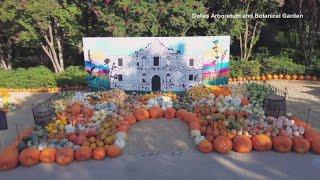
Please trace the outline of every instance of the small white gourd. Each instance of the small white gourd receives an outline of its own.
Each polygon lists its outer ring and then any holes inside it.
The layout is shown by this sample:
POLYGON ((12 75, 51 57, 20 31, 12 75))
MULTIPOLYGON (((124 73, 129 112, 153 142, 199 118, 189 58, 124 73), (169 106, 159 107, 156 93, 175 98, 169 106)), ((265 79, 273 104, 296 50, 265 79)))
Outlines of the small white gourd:
POLYGON ((126 143, 124 139, 116 139, 114 143, 116 145, 122 149, 124 149, 124 148, 126 145, 126 143))
POLYGON ((293 123, 292 128, 294 131, 298 131, 298 127, 299 128, 295 123, 294 125, 293 123))
POLYGON ((191 137, 194 138, 198 136, 201 136, 201 132, 199 130, 195 129, 196 130, 191 130, 191 137))
POLYGON ((299 126, 298 130, 301 135, 303 135, 305 132, 305 128, 303 126, 299 126))
POLYGON ((117 132, 115 135, 117 139, 122 139, 127 140, 127 134, 124 132, 117 132))
POLYGON ((293 134, 295 136, 299 136, 301 134, 297 131, 294 131, 293 134))
POLYGON ((194 143, 197 145, 199 145, 202 141, 206 139, 204 136, 197 136, 196 138, 195 136, 194 143))

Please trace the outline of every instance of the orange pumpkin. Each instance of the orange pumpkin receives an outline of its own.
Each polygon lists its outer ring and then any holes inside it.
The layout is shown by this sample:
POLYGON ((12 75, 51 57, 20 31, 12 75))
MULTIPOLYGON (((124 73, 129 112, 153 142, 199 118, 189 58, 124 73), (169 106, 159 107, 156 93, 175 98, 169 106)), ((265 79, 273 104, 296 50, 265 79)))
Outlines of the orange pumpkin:
POLYGON ((107 150, 107 154, 110 158, 114 158, 120 156, 122 153, 122 149, 116 145, 112 145, 108 147, 107 150))
POLYGON ((93 109, 88 107, 84 107, 82 110, 83 116, 86 118, 91 118, 93 116, 94 112, 94 110, 93 109))
POLYGON ((199 121, 199 118, 196 117, 198 116, 194 113, 190 112, 186 112, 184 117, 184 121, 188 122, 195 121, 199 121))
POLYGON ((320 154, 320 137, 315 138, 310 144, 311 150, 311 151, 316 154, 320 154))
POLYGON ((315 139, 319 139, 320 137, 320 133, 317 132, 316 129, 309 127, 311 128, 306 128, 304 135, 303 135, 305 139, 306 139, 310 142, 314 141, 315 139))
POLYGON ((38 163, 40 159, 40 151, 38 149, 31 147, 32 148, 27 148, 23 150, 22 151, 19 155, 19 160, 22 165, 25 166, 29 167, 34 165, 38 163))
POLYGON ((271 80, 272 79, 272 75, 271 74, 267 74, 266 77, 267 80, 271 80))
POLYGON ((112 145, 106 145, 105 144, 104 149, 106 153, 107 156, 107 152, 108 148, 112 145))
POLYGON ((269 136, 268 136, 264 134, 258 134, 260 135, 256 135, 252 137, 252 145, 255 150, 260 151, 267 151, 271 150, 272 146, 272 141, 269 136))
POLYGON ((174 108, 167 108, 164 112, 164 117, 167 119, 173 119, 175 117, 176 111, 174 108))
POLYGON ((97 147, 99 148, 95 148, 92 153, 92 155, 93 159, 98 160, 102 160, 104 159, 106 155, 105 150, 103 147, 97 147))
POLYGON ((311 76, 311 80, 313 81, 317 81, 318 80, 317 76, 311 76))
POLYGON ((141 109, 137 109, 134 113, 134 115, 137 121, 141 121, 149 119, 149 114, 147 110, 145 109, 139 108, 141 109))
POLYGON ((7 148, 1 152, 0 157, 0 171, 5 171, 13 169, 17 167, 19 162, 19 156, 18 151, 14 151, 10 148, 7 148))
POLYGON ((128 130, 128 126, 122 125, 118 127, 117 130, 119 132, 127 132, 128 130))
POLYGON ((184 109, 179 109, 178 111, 177 109, 176 116, 177 118, 181 120, 184 120, 185 114, 188 112, 184 109))
POLYGON ((132 125, 136 123, 136 119, 135 116, 134 116, 130 114, 131 115, 125 115, 124 117, 124 121, 128 121, 130 126, 131 125, 132 125))
POLYGON ((233 148, 236 152, 243 153, 249 153, 252 149, 252 143, 250 138, 246 136, 242 135, 238 135, 233 138, 233 148))
POLYGON ((244 106, 251 104, 250 103, 247 97, 241 99, 241 104, 244 106))
POLYGON ((277 74, 274 74, 273 77, 273 79, 277 80, 279 78, 277 74))
POLYGON ((295 153, 296 152, 300 154, 303 154, 309 151, 310 147, 310 145, 309 141, 305 139, 302 137, 297 137, 297 136, 292 138, 292 149, 295 153))
POLYGON ((284 79, 285 77, 285 80, 291 80, 291 76, 289 75, 285 75, 284 79))
POLYGON ((298 76, 294 74, 294 76, 293 74, 291 79, 293 80, 297 80, 298 76))
POLYGON ((72 115, 76 115, 81 113, 82 109, 82 104, 78 102, 76 102, 72 104, 70 108, 70 110, 72 114, 72 115))
POLYGON ((311 76, 310 75, 306 75, 305 78, 305 80, 311 80, 311 76))
POLYGON ((207 136, 206 134, 206 139, 212 143, 214 142, 214 138, 213 135, 208 134, 207 136))
POLYGON ((75 151, 75 160, 80 161, 85 161, 91 159, 92 155, 92 149, 90 147, 82 146, 82 147, 76 150, 75 151))
POLYGON ((58 165, 62 165, 63 166, 68 165, 74 161, 74 149, 70 148, 60 148, 62 149, 58 149, 56 155, 56 162, 58 165))
POLYGON ((124 126, 125 126, 129 127, 130 125, 131 124, 127 121, 124 120, 120 122, 118 126, 119 127, 123 125, 124 126))
POLYGON ((222 154, 226 154, 230 152, 232 149, 233 144, 231 140, 228 138, 224 136, 218 136, 214 141, 214 150, 222 154))
POLYGON ((273 149, 279 152, 284 153, 288 152, 290 151, 292 146, 292 142, 291 138, 290 138, 287 136, 277 136, 272 139, 273 149))
POLYGON ((190 123, 189 121, 189 126, 190 130, 200 130, 201 129, 201 125, 199 121, 191 121, 190 123))
POLYGON ((213 146, 211 142, 205 139, 206 140, 201 141, 201 142, 198 146, 198 148, 201 152, 206 153, 208 153, 212 151, 213 150, 213 146))
POLYGON ((298 80, 304 80, 304 76, 303 75, 299 75, 298 78, 298 80))
POLYGON ((161 108, 158 106, 154 106, 149 109, 148 110, 149 116, 151 119, 160 118, 163 116, 163 112, 162 108, 161 108))
POLYGON ((56 154, 57 150, 55 148, 51 147, 47 147, 43 149, 40 154, 40 161, 44 163, 54 163, 56 158, 56 154))

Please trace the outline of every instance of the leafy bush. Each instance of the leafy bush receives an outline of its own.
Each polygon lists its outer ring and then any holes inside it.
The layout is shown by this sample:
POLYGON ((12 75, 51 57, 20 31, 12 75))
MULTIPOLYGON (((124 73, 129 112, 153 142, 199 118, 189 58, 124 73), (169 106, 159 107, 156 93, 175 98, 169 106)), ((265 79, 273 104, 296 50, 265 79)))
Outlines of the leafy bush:
POLYGON ((53 73, 51 70, 44 66, 39 66, 31 68, 26 69, 24 68, 20 68, 13 70, 8 70, 0 69, 0 87, 7 88, 27 88, 50 87, 54 87, 61 86, 65 84, 72 85, 86 85, 85 77, 86 73, 82 67, 73 66, 67 67, 64 73, 58 74, 53 73))
POLYGON ((272 56, 268 58, 264 58, 262 64, 263 65, 262 72, 266 74, 280 74, 278 73, 287 74, 291 74, 289 75, 296 74, 304 74, 306 69, 305 66, 298 64, 294 63, 291 58, 284 54, 276 56, 272 56))
POLYGON ((258 61, 254 60, 246 61, 248 60, 239 60, 237 61, 231 61, 230 68, 231 66, 231 75, 232 77, 253 76, 257 76, 260 74, 261 70, 261 65, 258 61))

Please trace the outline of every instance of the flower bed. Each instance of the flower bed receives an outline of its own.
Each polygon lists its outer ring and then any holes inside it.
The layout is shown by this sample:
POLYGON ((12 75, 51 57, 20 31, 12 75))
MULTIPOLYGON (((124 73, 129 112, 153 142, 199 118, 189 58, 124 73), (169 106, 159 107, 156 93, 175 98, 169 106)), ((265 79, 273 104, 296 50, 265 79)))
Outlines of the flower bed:
POLYGON ((19 163, 24 166, 31 166, 40 162, 47 163, 56 163, 60 165, 67 165, 75 161, 85 161, 90 159, 102 160, 106 157, 113 158, 120 156, 125 148, 131 126, 142 121, 148 121, 152 119, 159 119, 170 120, 177 118, 188 124, 190 135, 200 152, 207 153, 214 151, 225 154, 233 150, 240 153, 247 153, 253 150, 260 151, 268 151, 272 149, 282 153, 292 151, 299 153, 305 153, 310 150, 316 154, 320 154, 320 134, 308 124, 297 117, 290 115, 277 117, 266 117, 263 108, 263 102, 267 95, 273 92, 269 89, 253 84, 248 85, 207 87, 203 86, 193 87, 183 95, 178 95, 174 93, 150 93, 146 94, 132 93, 128 94, 121 90, 116 89, 102 92, 74 92, 62 93, 60 98, 51 100, 56 116, 54 120, 44 124, 44 127, 39 126, 23 131, 17 140, 0 154, 0 170, 9 170, 17 167, 19 163))

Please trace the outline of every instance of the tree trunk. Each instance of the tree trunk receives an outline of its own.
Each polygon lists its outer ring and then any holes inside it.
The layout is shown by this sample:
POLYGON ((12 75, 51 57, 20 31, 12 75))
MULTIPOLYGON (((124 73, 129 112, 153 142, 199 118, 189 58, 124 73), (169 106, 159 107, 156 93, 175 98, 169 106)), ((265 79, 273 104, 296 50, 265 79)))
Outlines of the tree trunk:
POLYGON ((47 33, 44 37, 45 41, 43 42, 41 46, 44 51, 50 59, 55 71, 55 73, 60 73, 64 71, 64 64, 62 48, 61 43, 61 39, 56 34, 54 37, 53 32, 51 25, 47 26, 49 27, 47 33), (55 44, 57 44, 57 48, 56 49, 55 44), (54 43, 55 42, 57 43, 54 43))

